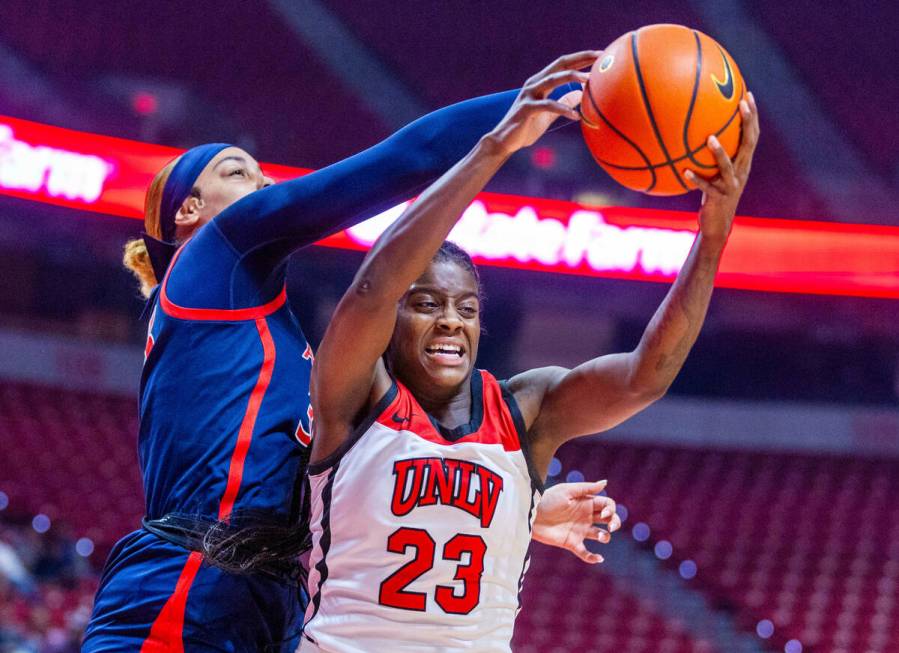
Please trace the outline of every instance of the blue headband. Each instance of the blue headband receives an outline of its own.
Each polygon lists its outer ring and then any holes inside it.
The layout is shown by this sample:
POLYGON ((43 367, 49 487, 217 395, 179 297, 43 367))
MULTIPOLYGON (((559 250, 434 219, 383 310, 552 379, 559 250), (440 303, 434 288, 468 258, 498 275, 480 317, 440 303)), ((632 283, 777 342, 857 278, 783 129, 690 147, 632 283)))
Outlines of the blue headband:
POLYGON ((160 223, 161 239, 157 239, 144 232, 142 234, 156 278, 161 282, 177 249, 175 242, 175 217, 184 201, 189 195, 197 179, 207 165, 217 154, 231 145, 220 143, 212 143, 194 147, 183 154, 173 168, 165 184, 160 209, 160 223))
POLYGON ((173 242, 175 238, 175 217, 184 201, 190 194, 197 179, 209 162, 220 152, 232 145, 221 143, 209 143, 192 148, 182 155, 172 170, 164 187, 160 210, 160 225, 162 240, 166 242, 173 242))

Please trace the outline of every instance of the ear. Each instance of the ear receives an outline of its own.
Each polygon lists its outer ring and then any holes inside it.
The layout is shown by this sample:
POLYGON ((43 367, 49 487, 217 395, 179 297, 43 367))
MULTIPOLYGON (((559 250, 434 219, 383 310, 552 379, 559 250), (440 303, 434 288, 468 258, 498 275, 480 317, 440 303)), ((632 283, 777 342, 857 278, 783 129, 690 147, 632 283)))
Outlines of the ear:
POLYGON ((175 217, 175 223, 176 227, 185 228, 190 228, 196 226, 200 219, 200 213, 205 203, 201 198, 190 195, 184 201, 175 217))

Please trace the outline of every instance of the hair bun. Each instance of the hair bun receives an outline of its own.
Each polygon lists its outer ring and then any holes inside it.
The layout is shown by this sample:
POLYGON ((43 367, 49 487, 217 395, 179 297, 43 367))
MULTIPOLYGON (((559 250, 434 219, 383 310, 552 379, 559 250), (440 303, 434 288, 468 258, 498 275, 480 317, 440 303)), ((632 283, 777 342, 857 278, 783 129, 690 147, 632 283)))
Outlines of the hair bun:
POLYGON ((150 296, 152 289, 158 284, 145 243, 141 238, 130 240, 124 245, 123 260, 123 265, 132 272, 139 282, 142 295, 146 298, 150 296))

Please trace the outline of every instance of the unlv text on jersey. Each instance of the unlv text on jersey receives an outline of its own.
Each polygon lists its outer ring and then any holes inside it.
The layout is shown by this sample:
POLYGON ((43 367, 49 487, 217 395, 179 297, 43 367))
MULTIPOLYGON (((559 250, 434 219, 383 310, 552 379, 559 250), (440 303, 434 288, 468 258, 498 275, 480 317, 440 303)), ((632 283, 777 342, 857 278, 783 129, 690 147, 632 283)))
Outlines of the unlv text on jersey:
POLYGON ((492 522, 499 497, 503 489, 503 479, 499 474, 479 464, 463 460, 429 457, 399 460, 394 462, 393 471, 395 478, 391 504, 392 513, 397 516, 409 514, 415 507, 441 504, 458 508, 479 519, 483 528, 488 528, 492 522))

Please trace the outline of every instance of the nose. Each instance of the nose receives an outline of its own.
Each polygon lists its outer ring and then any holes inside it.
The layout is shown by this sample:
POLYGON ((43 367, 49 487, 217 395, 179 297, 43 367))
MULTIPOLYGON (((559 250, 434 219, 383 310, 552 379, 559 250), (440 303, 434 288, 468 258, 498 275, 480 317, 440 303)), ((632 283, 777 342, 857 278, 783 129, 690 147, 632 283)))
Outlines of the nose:
POLYGON ((275 182, 271 177, 263 175, 262 178, 262 188, 267 187, 275 184, 275 182))
POLYGON ((440 315, 437 321, 437 327, 442 331, 449 333, 457 333, 463 329, 463 322, 458 312, 451 306, 447 305, 440 315))

